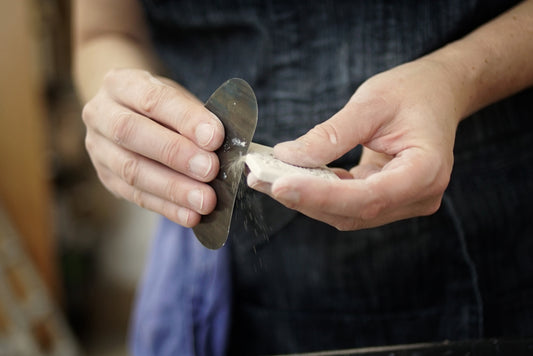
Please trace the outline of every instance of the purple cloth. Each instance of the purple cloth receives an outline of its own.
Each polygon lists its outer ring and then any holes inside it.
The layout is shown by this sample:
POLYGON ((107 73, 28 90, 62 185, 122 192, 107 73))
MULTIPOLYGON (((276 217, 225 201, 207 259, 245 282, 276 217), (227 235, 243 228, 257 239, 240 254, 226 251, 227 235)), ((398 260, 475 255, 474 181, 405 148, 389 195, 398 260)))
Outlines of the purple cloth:
POLYGON ((196 355, 225 355, 231 303, 229 261, 229 249, 224 247, 216 251, 210 250, 202 246, 195 237, 191 229, 184 228, 166 219, 162 219, 155 237, 144 278, 136 302, 130 339, 131 350, 134 355, 196 355))

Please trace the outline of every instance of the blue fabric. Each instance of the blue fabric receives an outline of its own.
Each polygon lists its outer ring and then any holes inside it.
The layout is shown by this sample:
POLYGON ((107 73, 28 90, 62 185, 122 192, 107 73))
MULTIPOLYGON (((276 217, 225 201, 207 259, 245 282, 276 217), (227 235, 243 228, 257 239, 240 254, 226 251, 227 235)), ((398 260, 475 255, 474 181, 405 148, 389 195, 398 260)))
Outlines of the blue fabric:
POLYGON ((216 356, 223 355, 226 348, 231 301, 228 247, 224 247, 216 251, 208 250, 198 242, 191 229, 184 228, 166 219, 162 219, 154 240, 147 267, 136 305, 131 336, 131 350, 134 355, 177 355, 216 356))

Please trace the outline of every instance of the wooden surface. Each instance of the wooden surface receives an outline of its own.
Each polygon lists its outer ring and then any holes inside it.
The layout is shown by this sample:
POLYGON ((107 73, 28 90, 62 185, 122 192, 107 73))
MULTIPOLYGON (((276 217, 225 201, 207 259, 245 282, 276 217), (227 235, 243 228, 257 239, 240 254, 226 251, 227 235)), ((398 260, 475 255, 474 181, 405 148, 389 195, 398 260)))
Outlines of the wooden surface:
POLYGON ((39 48, 36 40, 38 28, 35 23, 34 2, 29 0, 19 1, 0 1, 0 203, 8 213, 25 246, 46 284, 57 297, 59 286, 55 264, 52 218, 51 192, 48 180, 49 174, 49 167, 47 159, 47 131, 45 111, 43 103, 43 90, 40 75, 39 48))

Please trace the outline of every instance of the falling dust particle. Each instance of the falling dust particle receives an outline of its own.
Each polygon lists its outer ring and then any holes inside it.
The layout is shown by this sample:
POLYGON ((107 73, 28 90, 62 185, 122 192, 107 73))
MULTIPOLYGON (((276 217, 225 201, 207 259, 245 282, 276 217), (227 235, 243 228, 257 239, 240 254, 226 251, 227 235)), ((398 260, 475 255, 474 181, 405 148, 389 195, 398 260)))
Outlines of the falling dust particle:
POLYGON ((242 225, 244 226, 245 230, 257 236, 263 237, 265 241, 269 241, 268 234, 268 227, 265 222, 262 214, 262 210, 259 206, 257 199, 258 195, 261 194, 249 188, 246 182, 246 177, 242 168, 245 163, 246 155, 240 157, 229 163, 228 168, 229 175, 233 174, 234 175, 242 171, 240 180, 236 179, 235 182, 239 181, 239 186, 237 190, 236 203, 236 208, 239 212, 238 216, 242 219, 242 225))

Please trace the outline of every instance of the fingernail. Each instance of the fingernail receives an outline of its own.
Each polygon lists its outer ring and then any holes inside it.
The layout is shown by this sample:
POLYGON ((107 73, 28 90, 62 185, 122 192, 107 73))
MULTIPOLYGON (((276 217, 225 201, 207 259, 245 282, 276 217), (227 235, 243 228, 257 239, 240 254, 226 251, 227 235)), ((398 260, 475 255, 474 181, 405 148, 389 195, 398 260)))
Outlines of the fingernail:
POLYGON ((299 203, 300 199, 300 194, 298 191, 290 190, 285 190, 276 195, 276 198, 282 201, 295 204, 299 203))
POLYGON ((178 212, 178 218, 181 223, 182 224, 186 226, 188 225, 191 213, 189 209, 184 208, 180 208, 178 212))
POLYGON ((191 205, 197 212, 201 212, 203 208, 203 204, 204 200, 203 194, 201 190, 196 189, 190 191, 187 196, 188 200, 188 201, 191 205))
POLYGON ((211 159, 207 155, 203 154, 197 154, 190 159, 189 164, 189 171, 196 175, 204 178, 210 173, 212 166, 211 159))
POLYGON ((208 145, 212 140, 214 136, 215 130, 214 126, 210 124, 206 123, 202 123, 197 126, 195 132, 196 139, 198 144, 202 147, 204 147, 208 145))

